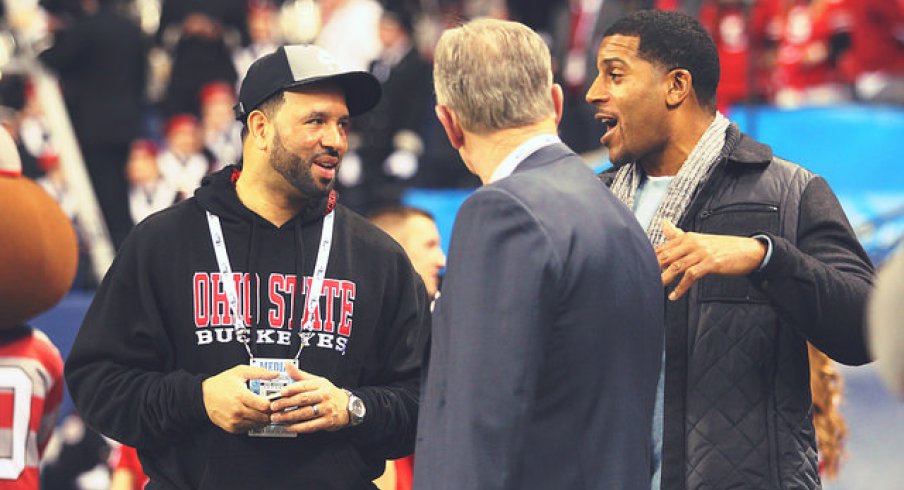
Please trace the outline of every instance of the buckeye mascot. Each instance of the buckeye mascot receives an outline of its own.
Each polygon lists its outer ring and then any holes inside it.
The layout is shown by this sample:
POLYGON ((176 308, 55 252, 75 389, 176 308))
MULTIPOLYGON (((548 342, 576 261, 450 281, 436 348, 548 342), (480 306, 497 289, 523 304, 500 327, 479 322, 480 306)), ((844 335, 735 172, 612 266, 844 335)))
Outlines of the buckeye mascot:
POLYGON ((54 428, 63 393, 63 362, 58 350, 43 333, 27 325, 26 321, 56 304, 69 289, 75 276, 77 261, 77 247, 76 236, 71 224, 58 205, 39 185, 21 175, 21 163, 15 143, 5 129, 0 128, 0 490, 39 489, 39 460, 54 428))

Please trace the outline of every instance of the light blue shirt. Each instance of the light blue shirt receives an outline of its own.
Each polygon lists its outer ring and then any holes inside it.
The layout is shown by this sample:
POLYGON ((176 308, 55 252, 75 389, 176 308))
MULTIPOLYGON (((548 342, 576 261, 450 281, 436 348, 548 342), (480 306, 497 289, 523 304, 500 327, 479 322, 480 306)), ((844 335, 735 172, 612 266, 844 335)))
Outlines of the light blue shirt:
MULTIPOLYGON (((634 195, 634 212, 637 219, 646 232, 649 227, 653 217, 665 196, 669 185, 674 177, 670 176, 653 177, 644 176, 634 195)), ((665 351, 663 347, 662 362, 657 385, 655 402, 653 415, 651 439, 653 451, 651 465, 652 475, 651 490, 659 490, 661 483, 661 470, 663 437, 664 395, 665 351)))
POLYGON ((634 212, 637 219, 645 231, 647 231, 656 212, 665 196, 669 185, 675 176, 662 176, 656 177, 648 176, 644 176, 635 194, 634 205, 634 212))

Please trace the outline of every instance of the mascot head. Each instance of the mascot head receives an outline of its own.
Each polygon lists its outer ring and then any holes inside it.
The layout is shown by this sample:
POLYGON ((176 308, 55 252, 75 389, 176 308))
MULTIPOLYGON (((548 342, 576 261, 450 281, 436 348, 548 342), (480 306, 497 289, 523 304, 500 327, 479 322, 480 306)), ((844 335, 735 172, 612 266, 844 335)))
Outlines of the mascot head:
POLYGON ((55 305, 70 288, 75 275, 78 256, 76 235, 70 222, 54 199, 33 181, 21 175, 21 161, 15 144, 6 129, 0 128, 0 329, 7 329, 18 325, 55 305))

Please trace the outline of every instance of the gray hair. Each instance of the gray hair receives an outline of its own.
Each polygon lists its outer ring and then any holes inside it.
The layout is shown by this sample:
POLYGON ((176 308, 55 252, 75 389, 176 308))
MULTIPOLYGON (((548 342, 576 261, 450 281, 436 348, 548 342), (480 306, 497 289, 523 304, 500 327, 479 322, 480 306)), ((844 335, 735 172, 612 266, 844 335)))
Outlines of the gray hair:
POLYGON ((540 36, 525 25, 515 22, 492 19, 478 19, 456 28, 445 30, 435 48, 434 83, 438 103, 447 106, 457 114, 464 129, 474 132, 485 132, 518 127, 534 123, 552 115, 555 111, 551 96, 552 78, 550 50, 540 36))

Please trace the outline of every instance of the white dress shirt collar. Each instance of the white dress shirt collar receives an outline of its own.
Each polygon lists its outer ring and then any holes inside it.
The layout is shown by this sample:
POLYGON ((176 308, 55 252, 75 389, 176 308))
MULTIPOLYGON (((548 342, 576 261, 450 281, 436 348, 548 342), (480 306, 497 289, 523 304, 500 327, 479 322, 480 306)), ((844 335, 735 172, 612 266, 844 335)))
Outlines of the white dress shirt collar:
POLYGON ((499 165, 493 173, 488 183, 494 182, 511 175, 520 163, 529 156, 541 148, 557 143, 561 142, 560 138, 554 134, 540 134, 525 141, 513 150, 499 165))

